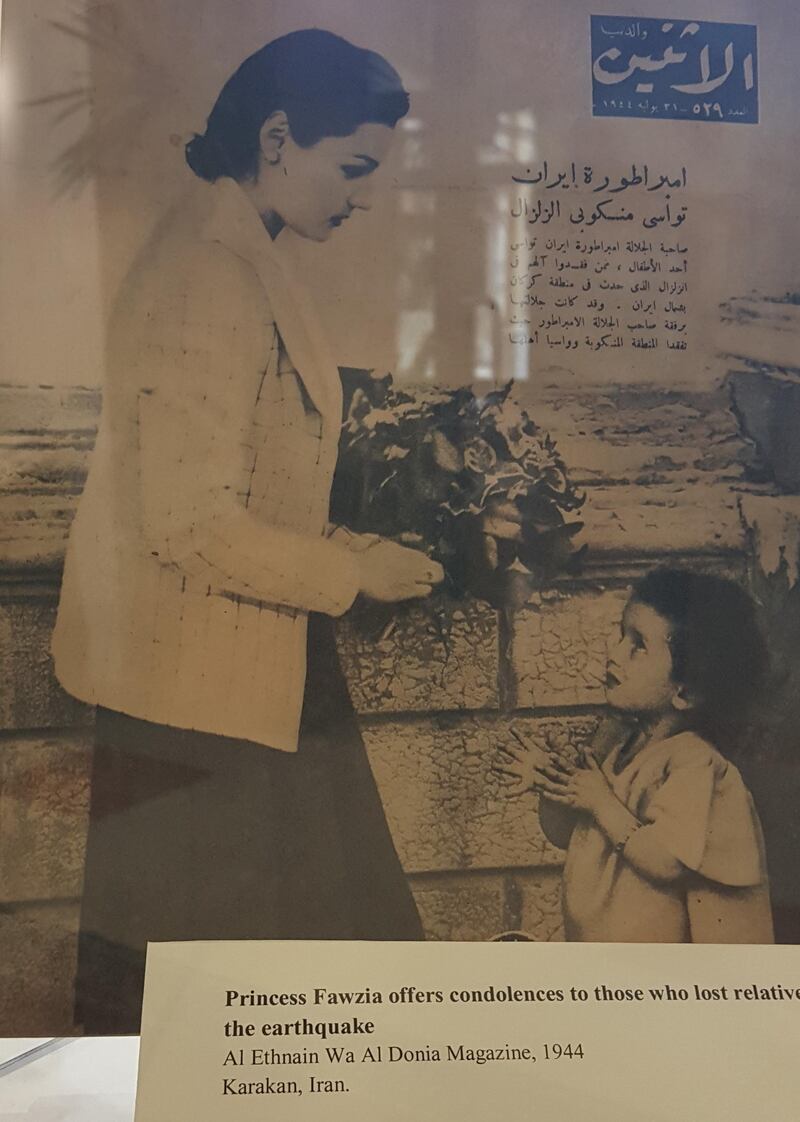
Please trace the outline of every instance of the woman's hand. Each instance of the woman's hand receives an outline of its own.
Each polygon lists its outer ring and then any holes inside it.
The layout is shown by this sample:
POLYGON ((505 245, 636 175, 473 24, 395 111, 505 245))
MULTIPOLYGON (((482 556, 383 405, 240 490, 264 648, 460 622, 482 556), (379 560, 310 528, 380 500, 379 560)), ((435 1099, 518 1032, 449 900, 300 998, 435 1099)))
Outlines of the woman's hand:
POLYGON ((591 814, 595 819, 609 800, 618 801, 599 765, 593 755, 585 754, 581 766, 575 766, 559 760, 552 760, 552 771, 556 774, 544 776, 537 788, 545 797, 561 805, 591 814))
POLYGON ((380 602, 393 602, 429 596, 433 587, 443 581, 444 573, 441 565, 418 550, 408 548, 380 538, 376 543, 358 554, 360 574, 360 591, 363 595, 380 602))
POLYGON ((544 734, 544 742, 524 736, 513 727, 509 730, 517 742, 517 745, 500 745, 492 770, 504 778, 509 796, 517 796, 530 789, 540 790, 543 783, 556 781, 560 773, 556 769, 552 753, 554 748, 548 733, 544 734))

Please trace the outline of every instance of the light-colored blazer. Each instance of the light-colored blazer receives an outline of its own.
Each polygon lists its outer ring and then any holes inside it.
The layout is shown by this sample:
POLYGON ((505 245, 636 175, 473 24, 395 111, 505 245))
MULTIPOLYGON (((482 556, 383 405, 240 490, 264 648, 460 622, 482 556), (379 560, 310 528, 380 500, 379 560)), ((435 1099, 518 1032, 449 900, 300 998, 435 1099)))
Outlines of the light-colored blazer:
POLYGON ((83 700, 158 723, 245 739, 289 752, 296 749, 305 678, 307 612, 342 614, 358 593, 357 539, 329 532, 329 501, 341 420, 341 385, 316 319, 247 197, 231 179, 213 185, 199 184, 162 224, 125 281, 112 321, 102 417, 88 478, 70 536, 53 647, 57 677, 68 692, 83 700))

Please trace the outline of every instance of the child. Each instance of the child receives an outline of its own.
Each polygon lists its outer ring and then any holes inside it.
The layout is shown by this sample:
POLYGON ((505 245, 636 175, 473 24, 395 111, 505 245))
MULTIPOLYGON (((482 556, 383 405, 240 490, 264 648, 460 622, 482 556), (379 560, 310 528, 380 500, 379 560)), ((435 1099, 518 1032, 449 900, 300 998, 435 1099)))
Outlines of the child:
POLYGON ((608 657, 607 699, 616 719, 603 725, 592 747, 575 766, 549 751, 514 734, 522 748, 507 750, 498 769, 516 780, 515 788, 539 790, 541 825, 550 842, 567 850, 563 874, 562 899, 566 939, 588 941, 770 943, 773 935, 762 834, 752 799, 738 771, 717 750, 740 724, 762 678, 767 657, 750 598, 730 580, 676 569, 651 571, 635 588, 623 614, 620 639, 608 657))

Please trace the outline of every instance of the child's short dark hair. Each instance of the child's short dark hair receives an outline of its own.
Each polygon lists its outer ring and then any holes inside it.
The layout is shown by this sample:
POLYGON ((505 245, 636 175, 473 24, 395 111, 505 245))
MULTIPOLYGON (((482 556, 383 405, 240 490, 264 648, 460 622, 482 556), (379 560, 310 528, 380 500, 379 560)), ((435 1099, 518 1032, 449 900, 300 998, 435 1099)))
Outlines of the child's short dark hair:
POLYGON ((670 643, 673 681, 684 687, 693 703, 692 716, 695 727, 706 735, 725 734, 726 729, 735 729, 747 715, 765 683, 768 663, 766 643, 758 623, 755 603, 742 587, 730 579, 676 568, 660 568, 650 572, 634 586, 632 599, 650 607, 671 623, 670 643))

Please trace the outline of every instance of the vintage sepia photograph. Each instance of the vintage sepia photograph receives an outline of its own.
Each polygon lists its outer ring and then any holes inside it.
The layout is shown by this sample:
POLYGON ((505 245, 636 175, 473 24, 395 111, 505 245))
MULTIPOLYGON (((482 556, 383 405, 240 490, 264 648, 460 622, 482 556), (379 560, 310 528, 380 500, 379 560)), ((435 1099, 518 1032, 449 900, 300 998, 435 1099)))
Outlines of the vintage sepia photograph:
POLYGON ((0 215, 0 718, 0 1035, 12 1037, 138 1034, 148 942, 284 939, 756 944, 800 942, 800 235, 794 215, 799 171, 792 5, 712 1, 696 13, 645 0, 628 16, 614 5, 554 2, 245 0, 4 0, 0 30, 0 215))

